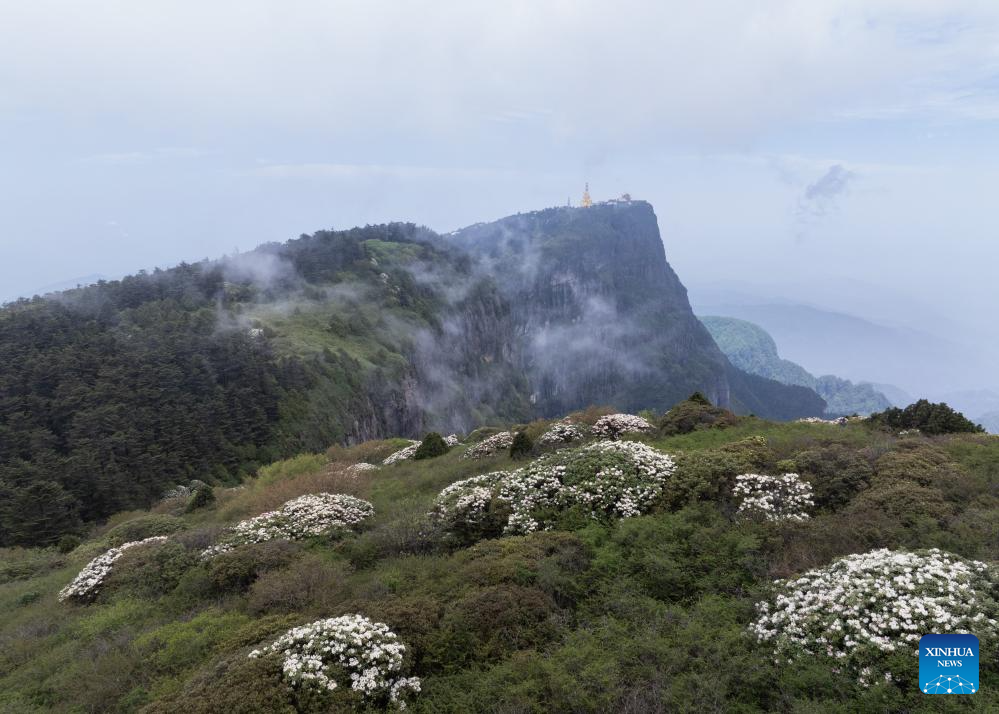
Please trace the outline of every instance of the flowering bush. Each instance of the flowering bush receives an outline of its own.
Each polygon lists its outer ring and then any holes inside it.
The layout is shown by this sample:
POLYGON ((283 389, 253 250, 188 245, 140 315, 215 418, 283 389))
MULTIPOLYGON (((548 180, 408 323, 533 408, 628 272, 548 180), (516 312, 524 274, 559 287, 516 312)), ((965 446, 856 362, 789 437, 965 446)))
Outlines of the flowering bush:
POLYGON ((509 472, 498 471, 462 480, 451 484, 442 490, 436 499, 434 509, 429 515, 436 525, 444 530, 454 532, 476 531, 485 521, 490 504, 497 493, 500 483, 510 476, 509 472))
POLYGON ((369 502, 344 494, 319 493, 304 495, 286 502, 280 509, 264 513, 236 524, 219 543, 203 551, 202 557, 207 558, 226 552, 240 545, 263 542, 277 539, 298 540, 313 536, 350 529, 374 514, 374 508, 369 502))
POLYGON ((594 518, 602 515, 624 518, 642 514, 661 496, 665 482, 674 473, 675 465, 671 457, 643 444, 632 442, 609 442, 605 441, 550 454, 511 474, 500 483, 499 498, 507 502, 512 510, 506 529, 506 533, 524 533, 551 527, 555 512, 579 505, 587 507, 594 518))
POLYGON ((405 460, 413 458, 421 442, 411 440, 410 445, 395 452, 383 460, 383 465, 390 465, 405 460))
POLYGON ((618 413, 604 416, 597 420, 592 429, 593 434, 605 438, 616 439, 627 433, 642 433, 651 431, 654 427, 645 418, 635 415, 618 413))
POLYGON ((814 505, 812 497, 812 487, 810 483, 801 480, 797 473, 788 473, 781 476, 746 474, 737 476, 733 492, 734 496, 741 501, 738 510, 738 515, 751 518, 761 518, 773 522, 789 520, 800 521, 808 519, 809 515, 806 510, 814 505))
POLYGON ((344 471, 349 474, 354 475, 367 471, 378 470, 379 466, 366 462, 360 462, 348 466, 344 471))
POLYGON ((282 669, 285 680, 294 686, 306 687, 329 691, 348 685, 366 699, 386 701, 404 709, 406 694, 420 692, 420 681, 417 677, 401 677, 406 647, 384 623, 374 622, 361 615, 353 614, 317 621, 308 625, 291 629, 266 648, 251 651, 249 658, 255 658, 274 653, 283 657, 282 669))
POLYGON ((512 472, 495 472, 455 482, 440 492, 430 516, 442 529, 458 535, 479 532, 488 517, 491 506, 502 506, 498 509, 506 520, 502 531, 509 534, 530 532, 551 527, 560 512, 578 505, 586 508, 594 518, 605 516, 625 518, 643 513, 662 495, 665 483, 675 472, 673 458, 641 443, 602 441, 571 449, 552 453, 512 472))
POLYGON ((797 419, 796 422, 801 423, 828 424, 844 426, 849 422, 848 417, 840 417, 833 419, 824 419, 820 417, 813 417, 805 417, 797 419))
POLYGON ((583 427, 571 422, 563 420, 552 424, 546 432, 539 437, 538 443, 544 446, 549 446, 574 442, 584 438, 585 434, 583 427))
POLYGON ((766 602, 759 604, 759 616, 750 629, 760 641, 772 643, 777 660, 784 658, 789 662, 802 655, 829 656, 839 663, 837 667, 853 672, 866 687, 876 675, 891 681, 898 674, 885 669, 885 658, 893 652, 918 654, 918 641, 927 632, 974 633, 982 639, 999 635, 999 605, 990 593, 996 586, 996 577, 984 563, 966 560, 936 549, 914 552, 898 552, 882 549, 839 559, 827 567, 809 571, 797 578, 777 582, 773 604, 766 602))
POLYGON ((450 448, 457 446, 460 442, 460 438, 455 434, 451 434, 443 438, 446 445, 450 448))
POLYGON ((86 600, 94 597, 106 578, 111 572, 114 563, 123 555, 126 550, 139 546, 144 546, 167 541, 167 536, 155 536, 138 541, 128 542, 112 548, 89 562, 74 579, 71 583, 62 589, 57 597, 61 602, 69 599, 86 600))
POLYGON ((509 449, 512 444, 514 436, 512 432, 504 431, 489 437, 471 447, 463 454, 463 458, 471 458, 476 459, 488 456, 503 450, 509 449))

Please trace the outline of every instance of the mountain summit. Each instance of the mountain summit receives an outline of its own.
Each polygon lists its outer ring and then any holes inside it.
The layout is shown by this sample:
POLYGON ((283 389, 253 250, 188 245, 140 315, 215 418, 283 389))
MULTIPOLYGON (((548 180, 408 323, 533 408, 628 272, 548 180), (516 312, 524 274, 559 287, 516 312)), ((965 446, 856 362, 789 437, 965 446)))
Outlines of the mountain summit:
POLYGON ((653 207, 645 201, 617 200, 580 208, 560 207, 511 216, 492 223, 479 224, 448 234, 447 239, 472 254, 481 269, 493 277, 511 308, 513 321, 523 344, 518 351, 523 372, 532 388, 531 399, 541 416, 558 415, 589 404, 611 404, 623 410, 666 409, 697 390, 717 404, 776 418, 790 418, 822 411, 821 400, 807 390, 785 389, 767 380, 759 380, 734 368, 693 313, 685 289, 667 260, 653 207))
POLYGON ((552 208, 475 225, 444 236, 408 223, 321 232, 219 260, 156 271, 11 304, 0 308, 0 494, 8 508, 0 514, 0 542, 19 542, 22 536, 2 531, 22 514, 48 508, 52 533, 33 533, 34 540, 48 541, 77 519, 92 520, 157 499, 167 486, 195 478, 214 481, 232 480, 284 455, 390 436, 418 437, 428 430, 467 432, 479 426, 562 414, 594 404, 663 411, 697 390, 723 406, 776 419, 822 414, 826 403, 813 391, 747 374, 733 367, 692 312, 683 286, 667 262, 653 208, 643 201, 620 201, 579 208, 552 208))

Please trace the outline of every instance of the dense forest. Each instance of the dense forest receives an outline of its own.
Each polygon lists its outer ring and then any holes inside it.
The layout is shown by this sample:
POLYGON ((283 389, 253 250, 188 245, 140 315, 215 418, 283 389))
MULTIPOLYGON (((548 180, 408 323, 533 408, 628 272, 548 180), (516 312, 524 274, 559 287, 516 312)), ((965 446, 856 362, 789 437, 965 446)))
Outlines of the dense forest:
MULTIPOLYGON (((415 282, 409 272, 393 266, 392 247, 431 254, 439 265, 450 259, 427 242, 428 233, 410 225, 389 225, 342 232, 322 232, 277 246, 266 246, 252 254, 147 273, 47 297, 17 301, 0 312, 0 543, 50 543, 79 524, 158 499, 169 486, 197 479, 229 484, 280 456, 345 440, 359 431, 356 421, 379 421, 376 401, 386 399, 407 365, 401 353, 412 347, 391 338, 383 320, 394 310, 432 327, 436 310, 434 290, 415 282), (264 322, 251 317, 256 306, 308 314, 310 304, 321 307, 321 335, 304 350, 277 349, 264 322), (318 286, 344 284, 378 287, 364 295, 368 309, 331 299, 318 286), (367 317, 382 308, 383 325, 367 317), (390 288, 381 276, 393 274, 390 288)), ((386 426, 404 432, 404 425, 392 423, 386 426)))

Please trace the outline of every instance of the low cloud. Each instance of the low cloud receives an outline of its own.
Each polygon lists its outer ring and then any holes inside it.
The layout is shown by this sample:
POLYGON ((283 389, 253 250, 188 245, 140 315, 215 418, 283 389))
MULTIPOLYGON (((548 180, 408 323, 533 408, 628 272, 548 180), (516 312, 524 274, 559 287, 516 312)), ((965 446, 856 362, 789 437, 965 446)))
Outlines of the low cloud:
POLYGON ((807 185, 796 203, 796 222, 798 229, 798 236, 801 237, 808 229, 838 209, 841 200, 848 190, 857 175, 840 164, 833 164, 818 179, 807 185))

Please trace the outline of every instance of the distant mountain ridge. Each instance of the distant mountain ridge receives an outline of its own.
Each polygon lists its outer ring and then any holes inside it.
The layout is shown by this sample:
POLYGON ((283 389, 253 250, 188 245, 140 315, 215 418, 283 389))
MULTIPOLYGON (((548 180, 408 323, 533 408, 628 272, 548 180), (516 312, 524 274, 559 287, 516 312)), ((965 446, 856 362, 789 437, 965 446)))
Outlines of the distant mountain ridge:
POLYGON ((722 350, 734 365, 748 372, 784 383, 809 387, 819 393, 827 403, 826 412, 828 416, 839 416, 857 413, 865 415, 892 407, 892 402, 870 384, 856 384, 832 375, 814 376, 799 365, 779 356, 776 342, 763 328, 748 321, 730 317, 712 316, 699 317, 722 350))

